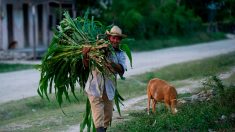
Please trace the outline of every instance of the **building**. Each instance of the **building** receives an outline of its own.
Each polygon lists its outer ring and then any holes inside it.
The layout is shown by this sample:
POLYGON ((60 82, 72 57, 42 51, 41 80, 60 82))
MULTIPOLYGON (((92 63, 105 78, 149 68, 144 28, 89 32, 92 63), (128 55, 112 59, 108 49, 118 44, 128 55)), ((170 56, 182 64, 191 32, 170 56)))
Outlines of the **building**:
POLYGON ((47 48, 49 44, 53 34, 52 29, 56 27, 56 26, 62 18, 63 10, 68 10, 70 14, 74 17, 76 15, 75 4, 74 5, 75 0, 0 0, 0 50, 7 50, 11 48, 11 44, 16 43, 16 48, 19 49, 30 48, 28 49, 39 48, 47 48))

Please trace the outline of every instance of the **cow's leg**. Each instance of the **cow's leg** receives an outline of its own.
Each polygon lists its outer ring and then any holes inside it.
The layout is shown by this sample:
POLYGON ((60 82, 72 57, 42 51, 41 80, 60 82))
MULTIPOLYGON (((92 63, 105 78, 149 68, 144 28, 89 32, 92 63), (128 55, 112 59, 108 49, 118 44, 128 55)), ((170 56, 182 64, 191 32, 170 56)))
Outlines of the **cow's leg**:
POLYGON ((165 104, 166 107, 168 111, 169 109, 170 111, 170 106, 171 104, 169 100, 167 99, 164 100, 165 104))
POLYGON ((176 99, 172 99, 171 102, 171 110, 173 114, 176 114, 178 110, 176 108, 177 100, 176 99))
POLYGON ((151 113, 149 113, 150 109, 151 97, 148 96, 147 111, 148 115, 151 113))
POLYGON ((152 110, 154 114, 156 111, 156 107, 157 101, 154 99, 152 99, 152 110))

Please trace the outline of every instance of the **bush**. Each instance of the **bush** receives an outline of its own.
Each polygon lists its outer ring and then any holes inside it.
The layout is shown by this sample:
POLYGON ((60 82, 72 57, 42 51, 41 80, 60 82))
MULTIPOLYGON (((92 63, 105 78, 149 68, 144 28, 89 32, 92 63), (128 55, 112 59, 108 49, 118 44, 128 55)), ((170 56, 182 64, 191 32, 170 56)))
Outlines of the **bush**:
POLYGON ((124 29, 127 34, 131 35, 131 37, 140 38, 152 38, 157 35, 184 35, 193 31, 200 29, 201 23, 201 19, 194 14, 192 10, 189 9, 182 5, 177 5, 176 0, 164 0, 166 1, 158 0, 152 0, 147 2, 144 0, 137 0, 139 1, 132 0, 128 1, 122 0, 114 0, 112 5, 110 9, 105 13, 104 20, 108 22, 112 22, 119 25, 124 29))
POLYGON ((177 6, 175 1, 168 0, 167 2, 155 10, 155 11, 152 18, 154 19, 156 27, 157 27, 157 34, 162 35, 170 35, 168 34, 175 35, 184 35, 201 28, 199 28, 201 24, 201 19, 198 17, 194 15, 193 11, 188 9, 184 6, 177 6))
POLYGON ((221 107, 225 106, 226 105, 230 105, 234 106, 235 109, 235 86, 231 85, 232 86, 225 86, 222 81, 223 80, 221 80, 216 76, 212 76, 206 80, 207 81, 203 83, 203 86, 206 88, 212 89, 214 90, 215 100, 217 104, 221 107))

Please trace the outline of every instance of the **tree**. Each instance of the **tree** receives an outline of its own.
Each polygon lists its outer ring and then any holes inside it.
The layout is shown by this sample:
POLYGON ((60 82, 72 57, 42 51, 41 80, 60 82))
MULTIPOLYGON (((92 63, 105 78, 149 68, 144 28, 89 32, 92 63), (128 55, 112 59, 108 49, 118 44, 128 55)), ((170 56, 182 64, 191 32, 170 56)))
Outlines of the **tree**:
POLYGON ((126 30, 127 34, 129 34, 136 38, 152 38, 158 35, 165 35, 174 34, 172 35, 181 34, 187 34, 187 32, 197 29, 201 22, 200 18, 195 15, 193 11, 189 9, 184 5, 179 4, 180 2, 179 0, 178 3, 174 0, 150 0, 147 2, 144 0, 137 0, 139 1, 131 0, 128 1, 124 0, 113 0, 113 4, 111 5, 110 9, 105 12, 103 17, 106 22, 120 25, 126 30))

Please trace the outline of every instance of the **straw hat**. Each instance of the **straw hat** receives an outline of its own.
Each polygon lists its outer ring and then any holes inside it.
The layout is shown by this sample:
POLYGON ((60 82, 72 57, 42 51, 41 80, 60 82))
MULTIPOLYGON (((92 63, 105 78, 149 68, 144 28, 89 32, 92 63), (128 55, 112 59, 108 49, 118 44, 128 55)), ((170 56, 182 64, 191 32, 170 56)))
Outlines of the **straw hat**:
POLYGON ((122 30, 117 26, 113 26, 110 31, 111 32, 107 31, 106 32, 107 35, 116 36, 122 37, 123 38, 128 36, 124 34, 122 34, 122 30))

